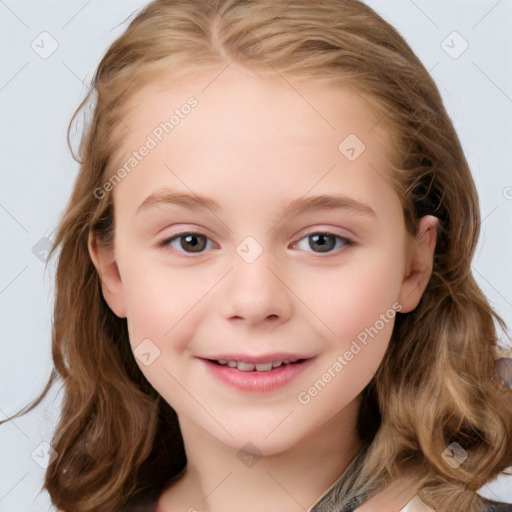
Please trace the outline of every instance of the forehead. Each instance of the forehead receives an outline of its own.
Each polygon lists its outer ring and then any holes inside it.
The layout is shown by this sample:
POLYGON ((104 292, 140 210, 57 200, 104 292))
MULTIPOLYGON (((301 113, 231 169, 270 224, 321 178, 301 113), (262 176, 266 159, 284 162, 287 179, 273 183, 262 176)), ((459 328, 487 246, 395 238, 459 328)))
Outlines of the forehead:
POLYGON ((188 183, 211 195, 216 184, 223 183, 223 191, 241 194, 243 185, 248 191, 265 183, 267 188, 295 196, 304 194, 316 184, 329 188, 342 184, 360 195, 376 195, 382 187, 390 187, 388 160, 392 158, 390 138, 373 107, 354 89, 307 79, 295 80, 277 73, 261 76, 230 66, 221 71, 217 70, 198 72, 177 80, 166 81, 166 75, 140 89, 125 105, 123 120, 129 128, 115 156, 113 171, 128 161, 131 155, 150 141, 151 150, 137 162, 130 174, 114 191, 114 196, 129 196, 132 202, 162 186, 187 188, 176 176, 186 177, 188 183))

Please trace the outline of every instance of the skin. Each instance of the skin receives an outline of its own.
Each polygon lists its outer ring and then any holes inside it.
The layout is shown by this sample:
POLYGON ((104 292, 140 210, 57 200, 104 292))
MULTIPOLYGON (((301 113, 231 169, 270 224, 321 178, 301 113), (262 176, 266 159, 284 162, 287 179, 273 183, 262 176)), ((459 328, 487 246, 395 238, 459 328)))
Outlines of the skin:
MULTIPOLYGON (((389 137, 362 100, 347 90, 308 80, 284 81, 279 75, 261 77, 231 65, 223 71, 205 71, 169 84, 165 79, 147 85, 131 98, 123 121, 130 127, 116 156, 116 163, 125 161, 172 111, 193 95, 199 103, 114 189, 115 242, 113 251, 101 248, 89 238, 90 256, 101 277, 103 294, 114 314, 127 319, 132 350, 149 338, 161 354, 148 366, 134 358, 149 382, 177 412, 188 458, 186 473, 161 495, 159 511, 191 510, 217 512, 266 510, 303 511, 313 506, 341 474, 362 444, 355 431, 360 394, 376 371, 388 346, 394 321, 390 320, 308 404, 299 403, 298 394, 313 385, 361 333, 397 302, 404 314, 416 308, 431 275, 436 236, 435 217, 422 217, 416 240, 406 232, 400 199, 388 181, 389 137), (284 388, 264 394, 250 394, 228 388, 208 375, 198 356, 232 352, 259 354, 279 351, 316 354, 315 362, 284 388), (367 218, 346 210, 316 211, 283 218, 283 207, 292 199, 325 193, 344 194, 371 205, 377 217, 367 218), (137 208, 150 193, 163 187, 210 197, 220 203, 222 210, 191 211, 175 206, 136 215, 137 208), (194 253, 180 237, 164 248, 153 245, 178 232, 206 234, 202 252, 194 253), (356 160, 351 162, 337 149, 341 141, 353 132, 367 147, 356 160), (307 236, 325 230, 356 242, 351 247, 335 237, 328 253, 321 253, 307 236), (253 263, 247 263, 235 250, 247 236, 253 237, 264 251, 253 263), (249 468, 236 455, 242 447, 260 458, 249 468)), ((397 510, 411 498, 402 492, 397 499, 374 499, 358 508, 358 512, 397 510)))

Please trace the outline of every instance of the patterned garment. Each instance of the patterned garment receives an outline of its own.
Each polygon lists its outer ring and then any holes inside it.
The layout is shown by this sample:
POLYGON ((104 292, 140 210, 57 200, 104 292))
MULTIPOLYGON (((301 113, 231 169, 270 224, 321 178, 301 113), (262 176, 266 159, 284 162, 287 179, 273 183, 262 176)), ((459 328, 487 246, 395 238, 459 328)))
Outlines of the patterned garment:
POLYGON ((486 512, 512 512, 512 504, 493 501, 482 498, 486 506, 485 511, 486 512))
MULTIPOLYGON (((405 507, 398 512, 436 512, 434 509, 428 506, 416 495, 411 501, 407 503, 405 507)), ((484 504, 484 512, 512 512, 512 504, 493 501, 485 498, 481 497, 484 504)))

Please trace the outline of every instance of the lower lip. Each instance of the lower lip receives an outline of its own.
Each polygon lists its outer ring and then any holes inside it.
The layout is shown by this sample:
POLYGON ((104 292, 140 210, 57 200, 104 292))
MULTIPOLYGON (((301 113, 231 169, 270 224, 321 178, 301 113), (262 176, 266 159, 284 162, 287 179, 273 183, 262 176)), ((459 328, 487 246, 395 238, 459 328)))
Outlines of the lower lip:
POLYGON ((258 372, 254 371, 248 372, 241 371, 226 365, 220 365, 209 360, 203 359, 202 360, 210 374, 219 381, 239 391, 262 393, 271 392, 283 387, 290 382, 310 366, 316 357, 314 357, 297 364, 290 364, 276 368, 267 372, 258 372))

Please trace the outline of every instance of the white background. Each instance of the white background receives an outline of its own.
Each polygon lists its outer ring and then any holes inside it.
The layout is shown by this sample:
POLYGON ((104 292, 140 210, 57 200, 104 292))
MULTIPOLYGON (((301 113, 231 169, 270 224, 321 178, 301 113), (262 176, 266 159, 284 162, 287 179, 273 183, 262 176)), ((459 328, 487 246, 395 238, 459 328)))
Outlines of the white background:
MULTIPOLYGON (((51 372, 51 320, 53 297, 54 257, 44 274, 44 263, 32 251, 46 237, 50 239, 70 194, 78 169, 66 146, 66 129, 73 112, 86 92, 94 71, 109 44, 126 28, 129 16, 147 2, 134 0, 100 2, 96 0, 29 1, 0 0, 0 107, 1 175, 0 200, 1 254, 0 279, 0 419, 14 413, 38 396, 51 372), (42 58, 31 46, 42 52, 51 50, 52 37, 58 46, 50 56, 42 58)), ((399 30, 418 55, 440 88, 447 109, 454 122, 478 187, 483 223, 480 241, 473 264, 475 278, 497 312, 512 326, 512 89, 512 0, 413 0, 368 0, 368 4, 399 30), (470 45, 457 59, 452 57, 463 48, 464 40, 470 45)), ((53 511, 46 493, 39 494, 44 471, 30 456, 41 452, 40 443, 50 440, 59 412, 58 386, 35 411, 0 427, 0 512, 53 511)), ((489 498, 512 502, 512 477, 503 477, 484 487, 480 492, 489 498)))

